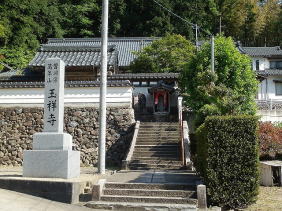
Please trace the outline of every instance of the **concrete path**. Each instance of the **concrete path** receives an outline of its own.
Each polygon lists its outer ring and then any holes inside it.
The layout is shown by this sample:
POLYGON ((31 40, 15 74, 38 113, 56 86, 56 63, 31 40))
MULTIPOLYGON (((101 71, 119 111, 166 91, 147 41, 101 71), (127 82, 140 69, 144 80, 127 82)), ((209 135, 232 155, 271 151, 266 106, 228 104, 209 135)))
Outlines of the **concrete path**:
MULTIPOLYGON (((76 205, 64 204, 65 203, 56 202, 38 197, 11 191, 2 189, 0 189, 0 211, 91 211, 96 210, 98 209, 92 209, 76 205)), ((100 211, 102 210, 100 209, 98 210, 100 211)))
POLYGON ((112 175, 107 178, 107 182, 129 183, 160 183, 164 184, 169 183, 190 183, 188 184, 195 183, 193 184, 200 183, 200 179, 199 177, 195 175, 195 172, 182 170, 171 170, 163 171, 157 170, 143 171, 131 170, 129 171, 119 171, 115 174, 112 175))

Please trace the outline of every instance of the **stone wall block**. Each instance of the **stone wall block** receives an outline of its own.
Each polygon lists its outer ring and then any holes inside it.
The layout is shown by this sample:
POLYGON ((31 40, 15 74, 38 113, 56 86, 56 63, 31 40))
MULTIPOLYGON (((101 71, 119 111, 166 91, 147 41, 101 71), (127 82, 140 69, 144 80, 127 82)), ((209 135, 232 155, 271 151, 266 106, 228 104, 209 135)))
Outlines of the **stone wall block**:
MULTIPOLYGON (((0 165, 12 165, 17 166, 22 165, 22 151, 32 149, 33 134, 37 132, 42 132, 43 128, 43 108, 36 107, 32 108, 22 107, 24 108, 17 107, 11 108, 4 107, 0 109, 0 124, 1 128, 0 135, 0 165)), ((97 164, 98 158, 98 146, 99 122, 98 109, 93 107, 67 107, 65 110, 65 131, 73 136, 74 150, 81 150, 81 166, 92 166, 97 164)), ((107 108, 107 135, 106 139, 107 155, 107 161, 108 165, 121 165, 121 161, 127 150, 132 137, 132 126, 134 122, 134 113, 132 108, 107 108)))

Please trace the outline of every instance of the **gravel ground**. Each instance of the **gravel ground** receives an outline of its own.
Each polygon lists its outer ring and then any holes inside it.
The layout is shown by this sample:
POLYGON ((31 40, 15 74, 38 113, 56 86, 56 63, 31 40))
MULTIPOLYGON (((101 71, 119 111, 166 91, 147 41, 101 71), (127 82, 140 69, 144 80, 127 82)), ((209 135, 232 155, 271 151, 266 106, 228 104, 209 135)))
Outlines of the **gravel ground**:
POLYGON ((282 211, 282 187, 266 187, 260 186, 258 199, 256 203, 248 207, 245 211, 282 211))

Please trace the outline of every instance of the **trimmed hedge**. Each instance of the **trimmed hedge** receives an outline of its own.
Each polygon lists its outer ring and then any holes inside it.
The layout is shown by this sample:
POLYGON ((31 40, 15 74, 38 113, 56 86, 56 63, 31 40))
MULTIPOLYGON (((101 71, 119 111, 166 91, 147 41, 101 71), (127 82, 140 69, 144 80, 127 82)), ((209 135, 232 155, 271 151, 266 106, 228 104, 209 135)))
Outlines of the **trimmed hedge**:
POLYGON ((197 147, 196 168, 202 176, 207 187, 207 192, 210 203, 218 206, 230 208, 243 208, 255 201, 258 191, 259 178, 258 163, 258 145, 257 132, 258 118, 251 116, 213 116, 207 118, 204 123, 196 130, 197 147))

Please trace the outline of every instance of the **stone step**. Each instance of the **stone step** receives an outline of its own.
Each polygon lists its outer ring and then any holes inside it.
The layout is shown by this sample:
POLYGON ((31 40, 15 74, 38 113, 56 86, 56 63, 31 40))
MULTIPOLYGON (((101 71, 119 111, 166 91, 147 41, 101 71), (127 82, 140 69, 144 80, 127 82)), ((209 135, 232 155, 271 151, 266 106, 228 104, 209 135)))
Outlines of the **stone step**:
POLYGON ((176 169, 174 170, 178 169, 182 169, 184 167, 180 164, 153 164, 141 163, 131 164, 131 163, 128 165, 129 169, 135 170, 139 170, 143 169, 144 170, 149 169, 147 170, 152 169, 176 169))
POLYGON ((149 126, 141 126, 139 127, 139 131, 150 132, 150 131, 153 132, 151 131, 167 132, 179 132, 180 130, 180 128, 172 126, 160 126, 153 125, 149 126))
POLYGON ((134 153, 137 152, 139 153, 142 152, 140 153, 145 152, 154 152, 160 154, 164 154, 169 153, 167 154, 176 153, 180 152, 179 148, 174 147, 172 148, 159 148, 155 147, 157 148, 136 148, 134 149, 134 153))
POLYGON ((141 137, 156 138, 160 138, 158 137, 165 138, 179 138, 180 136, 179 134, 175 133, 160 133, 154 132, 156 133, 138 133, 138 136, 141 137))
POLYGON ((179 161, 179 158, 177 157, 141 157, 143 156, 139 157, 134 156, 133 158, 132 156, 132 160, 144 160, 142 161, 150 160, 158 162, 158 161, 162 162, 160 161, 179 161))
POLYGON ((139 131, 138 134, 140 136, 144 136, 153 137, 160 136, 164 137, 169 136, 180 136, 180 134, 178 133, 170 133, 172 132, 168 133, 164 133, 156 131, 148 132, 150 131, 142 132, 139 131))
POLYGON ((152 122, 150 123, 145 123, 147 124, 140 123, 140 127, 143 128, 149 127, 160 128, 177 128, 178 130, 179 126, 178 124, 164 124, 160 123, 162 124, 152 122))
POLYGON ((120 202, 100 201, 91 201, 85 204, 85 206, 93 209, 110 210, 120 210, 125 211, 123 210, 130 211, 158 211, 186 211, 196 211, 197 209, 197 205, 195 204, 174 204, 154 203, 148 203, 120 202))
POLYGON ((133 196, 147 196, 166 197, 178 197, 195 198, 196 196, 196 195, 195 191, 191 191, 175 190, 162 190, 134 189, 107 189, 107 188, 103 190, 103 194, 106 195, 114 195, 133 196))
POLYGON ((141 126, 139 127, 139 131, 156 131, 171 132, 176 132, 178 131, 179 133, 180 129, 177 125, 177 127, 173 126, 165 125, 167 126, 149 125, 151 126, 141 126))
POLYGON ((171 151, 147 151, 149 150, 145 151, 143 150, 137 151, 135 150, 133 153, 133 158, 135 155, 140 156, 145 156, 150 157, 148 156, 161 157, 167 156, 174 157, 178 157, 179 153, 179 152, 175 150, 171 151))
POLYGON ((152 137, 154 136, 143 136, 139 135, 141 136, 138 135, 137 137, 137 141, 139 140, 158 141, 169 141, 167 142, 174 141, 180 141, 180 136, 165 136, 167 137, 158 136, 152 137))
POLYGON ((196 187, 194 183, 164 183, 166 184, 160 183, 124 183, 110 182, 106 182, 104 188, 109 189, 139 189, 158 190, 191 190, 195 191, 196 189, 196 187))
POLYGON ((163 157, 172 158, 177 158, 179 157, 179 153, 175 152, 163 152, 159 153, 155 152, 134 152, 133 155, 133 159, 134 159, 141 157, 152 157, 165 158, 163 157))
POLYGON ((162 139, 154 138, 156 139, 148 138, 137 138, 136 143, 143 142, 159 143, 165 144, 166 143, 172 144, 179 143, 180 143, 180 140, 178 138, 172 139, 162 139))
POLYGON ((148 203, 154 203, 179 204, 197 204, 197 200, 196 199, 177 197, 159 197, 141 196, 128 196, 110 195, 102 195, 101 198, 102 201, 122 202, 129 202, 148 203))
POLYGON ((146 132, 151 132, 155 131, 160 132, 171 133, 169 132, 175 133, 180 132, 180 128, 179 127, 165 126, 140 126, 139 129, 139 131, 146 132))
POLYGON ((179 147, 179 143, 178 141, 172 142, 166 142, 152 141, 142 141, 138 140, 136 143, 136 144, 141 145, 172 145, 177 144, 179 147))
POLYGON ((171 148, 177 147, 180 145, 177 143, 163 143, 156 145, 153 143, 146 145, 138 145, 137 142, 135 146, 138 147, 142 148, 147 147, 155 147, 162 148, 166 148, 173 147, 171 148))
POLYGON ((182 165, 182 161, 178 160, 156 160, 152 159, 148 160, 138 159, 134 159, 133 161, 132 159, 130 163, 133 164, 143 163, 150 164, 160 164, 175 165, 173 164, 178 165, 182 165))
POLYGON ((163 151, 172 150, 178 150, 179 146, 178 144, 168 144, 170 145, 165 144, 161 144, 155 145, 156 144, 146 145, 141 145, 137 144, 139 145, 135 145, 135 151, 136 149, 143 150, 165 150, 163 151))
POLYGON ((171 125, 179 125, 179 122, 172 122, 164 121, 162 122, 140 122, 141 125, 153 125, 151 124, 155 125, 154 124, 162 125, 166 124, 171 125))
POLYGON ((148 138, 140 139, 142 138, 137 138, 136 143, 148 142, 153 143, 165 144, 166 143, 171 144, 180 143, 179 139, 178 138, 174 139, 152 139, 148 138))
POLYGON ((146 142, 161 143, 173 143, 177 142, 176 143, 180 142, 180 139, 178 138, 166 138, 168 139, 162 138, 156 138, 144 137, 140 138, 142 137, 137 137, 137 140, 135 141, 140 142, 146 142))

